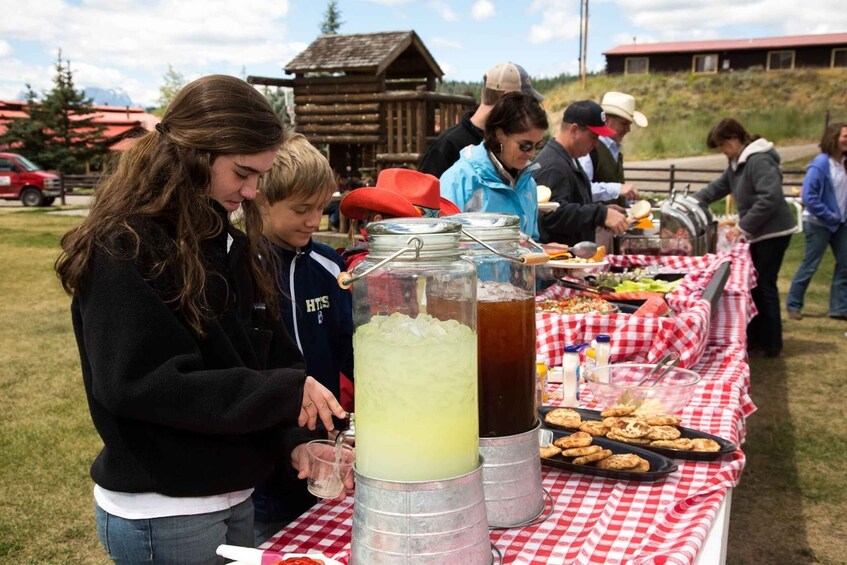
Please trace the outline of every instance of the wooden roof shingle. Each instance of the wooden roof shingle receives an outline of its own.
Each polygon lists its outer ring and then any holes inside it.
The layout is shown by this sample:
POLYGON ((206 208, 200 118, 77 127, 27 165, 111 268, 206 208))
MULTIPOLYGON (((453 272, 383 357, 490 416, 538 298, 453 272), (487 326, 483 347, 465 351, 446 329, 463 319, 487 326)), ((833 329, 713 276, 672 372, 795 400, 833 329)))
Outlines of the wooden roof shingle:
POLYGON ((286 65, 284 69, 287 74, 318 72, 344 72, 381 74, 410 47, 417 51, 429 72, 438 78, 443 77, 443 72, 418 36, 414 31, 383 32, 364 34, 336 35, 321 35, 286 65))

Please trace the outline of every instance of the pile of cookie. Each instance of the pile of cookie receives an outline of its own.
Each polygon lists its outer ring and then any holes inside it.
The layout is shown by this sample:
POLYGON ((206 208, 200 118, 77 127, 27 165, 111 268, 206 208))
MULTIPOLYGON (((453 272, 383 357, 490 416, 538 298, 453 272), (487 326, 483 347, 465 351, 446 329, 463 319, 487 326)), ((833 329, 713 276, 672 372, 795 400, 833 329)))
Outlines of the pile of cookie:
POLYGON ((618 405, 601 411, 602 420, 582 420, 579 412, 565 408, 556 408, 545 414, 545 422, 563 428, 579 430, 594 436, 603 436, 609 439, 629 444, 685 451, 717 452, 721 449, 720 444, 709 438, 684 438, 677 427, 681 421, 678 416, 667 414, 640 416, 634 414, 636 407, 628 405, 618 405))
POLYGON ((594 463, 597 468, 610 470, 642 472, 649 471, 650 467, 649 461, 637 455, 631 453, 615 454, 609 449, 605 449, 598 445, 592 445, 593 438, 590 433, 579 431, 569 435, 558 438, 552 443, 540 448, 540 455, 544 458, 550 458, 559 455, 566 457, 573 457, 572 464, 585 465, 594 463))

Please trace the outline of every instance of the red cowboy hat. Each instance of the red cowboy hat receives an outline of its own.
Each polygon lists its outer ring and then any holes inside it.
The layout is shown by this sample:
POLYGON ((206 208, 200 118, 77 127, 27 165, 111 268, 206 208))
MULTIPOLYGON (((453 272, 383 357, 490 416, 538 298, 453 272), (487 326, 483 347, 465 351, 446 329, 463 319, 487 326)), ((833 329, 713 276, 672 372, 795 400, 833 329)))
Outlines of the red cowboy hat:
POLYGON ((369 213, 374 212, 395 217, 416 217, 420 216, 437 217, 460 213, 460 209, 450 201, 441 197, 439 181, 436 177, 410 169, 398 168, 389 168, 380 172, 375 187, 361 187, 353 190, 345 195, 340 202, 340 210, 346 217, 361 220, 367 220, 369 213))

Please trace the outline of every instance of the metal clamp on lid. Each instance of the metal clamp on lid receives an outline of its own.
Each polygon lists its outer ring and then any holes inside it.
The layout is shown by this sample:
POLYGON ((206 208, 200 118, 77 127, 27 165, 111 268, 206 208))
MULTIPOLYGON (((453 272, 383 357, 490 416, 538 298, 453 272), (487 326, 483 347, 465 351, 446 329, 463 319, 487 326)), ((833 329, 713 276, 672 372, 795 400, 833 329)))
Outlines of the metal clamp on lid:
POLYGON ((418 237, 411 237, 407 242, 407 246, 400 249, 376 264, 359 274, 355 276, 346 271, 342 271, 337 277, 337 282, 341 288, 348 289, 351 287, 353 282, 362 278, 396 258, 402 254, 413 250, 418 258, 424 242, 418 237))
POLYGON ((493 253, 499 256, 515 262, 522 263, 528 265, 536 265, 548 262, 550 258, 546 253, 527 253, 519 256, 515 256, 499 251, 473 235, 463 226, 462 235, 481 245, 493 253))

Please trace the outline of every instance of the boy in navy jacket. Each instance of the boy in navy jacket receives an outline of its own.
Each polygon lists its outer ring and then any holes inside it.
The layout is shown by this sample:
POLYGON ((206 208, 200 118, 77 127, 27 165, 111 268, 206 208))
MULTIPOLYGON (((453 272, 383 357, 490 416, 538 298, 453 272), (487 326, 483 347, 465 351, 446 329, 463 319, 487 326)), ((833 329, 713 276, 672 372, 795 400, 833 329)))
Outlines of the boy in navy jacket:
MULTIPOLYGON (((282 145, 275 156, 273 167, 260 181, 258 198, 264 219, 263 235, 271 242, 274 255, 268 259, 275 264, 281 317, 291 337, 304 356, 308 372, 340 398, 341 374, 351 380, 353 376, 352 334, 353 330, 351 293, 337 284, 337 276, 344 268, 344 262, 336 251, 328 246, 312 240, 312 234, 319 228, 324 211, 336 187, 335 176, 325 157, 300 134, 291 134, 282 145)), ((275 475, 253 493, 257 542, 261 542, 314 503, 314 499, 303 500, 301 505, 286 505, 281 490, 285 486, 275 475)))

